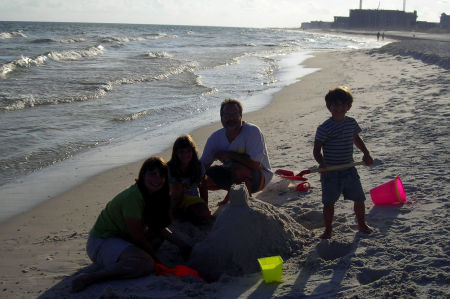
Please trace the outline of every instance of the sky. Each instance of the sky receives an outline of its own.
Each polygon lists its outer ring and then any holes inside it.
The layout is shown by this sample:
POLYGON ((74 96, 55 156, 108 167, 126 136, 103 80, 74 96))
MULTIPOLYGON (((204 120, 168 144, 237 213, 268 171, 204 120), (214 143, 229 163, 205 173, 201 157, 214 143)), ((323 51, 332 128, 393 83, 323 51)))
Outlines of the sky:
MULTIPOLYGON (((317 21, 333 21, 333 16, 349 16, 349 9, 359 9, 360 0, 0 0, 0 21, 40 21, 73 22, 121 23, 144 24, 191 25, 253 27, 300 27, 302 22, 317 21)), ((450 0, 405 0, 406 12, 417 11, 418 21, 439 22, 441 13, 450 14, 450 0)), ((376 9, 403 10, 404 0, 362 0, 362 9, 376 9)))

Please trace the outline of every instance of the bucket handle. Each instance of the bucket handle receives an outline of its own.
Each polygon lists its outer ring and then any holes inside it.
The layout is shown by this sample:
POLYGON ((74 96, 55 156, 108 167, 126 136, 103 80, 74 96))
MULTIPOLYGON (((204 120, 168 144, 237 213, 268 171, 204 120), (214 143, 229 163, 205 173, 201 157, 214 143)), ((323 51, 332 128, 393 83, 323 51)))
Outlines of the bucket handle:
POLYGON ((399 191, 398 180, 399 182, 399 177, 398 175, 395 179, 395 190, 397 198, 400 203, 404 203, 403 202, 400 195, 399 191))

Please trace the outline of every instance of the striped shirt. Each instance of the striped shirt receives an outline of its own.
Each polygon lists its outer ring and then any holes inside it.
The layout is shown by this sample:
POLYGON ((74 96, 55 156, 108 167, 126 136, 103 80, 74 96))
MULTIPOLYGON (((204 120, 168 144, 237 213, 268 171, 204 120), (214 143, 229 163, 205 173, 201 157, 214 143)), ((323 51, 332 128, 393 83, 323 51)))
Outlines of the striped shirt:
POLYGON ((330 118, 318 127, 316 132, 315 141, 321 143, 322 145, 323 154, 326 165, 336 165, 345 164, 353 162, 353 136, 361 132, 361 129, 355 119, 346 116, 342 122, 336 122, 330 118))

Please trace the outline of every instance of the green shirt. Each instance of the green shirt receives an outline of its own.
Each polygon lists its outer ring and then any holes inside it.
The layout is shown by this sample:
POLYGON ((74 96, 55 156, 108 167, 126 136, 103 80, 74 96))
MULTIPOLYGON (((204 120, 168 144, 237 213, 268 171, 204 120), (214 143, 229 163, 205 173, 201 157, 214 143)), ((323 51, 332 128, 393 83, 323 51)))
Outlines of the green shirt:
POLYGON ((106 206, 102 211, 90 232, 94 237, 105 238, 118 237, 126 240, 130 240, 130 235, 125 220, 127 218, 134 218, 143 221, 144 206, 145 202, 136 183, 114 197, 106 206))

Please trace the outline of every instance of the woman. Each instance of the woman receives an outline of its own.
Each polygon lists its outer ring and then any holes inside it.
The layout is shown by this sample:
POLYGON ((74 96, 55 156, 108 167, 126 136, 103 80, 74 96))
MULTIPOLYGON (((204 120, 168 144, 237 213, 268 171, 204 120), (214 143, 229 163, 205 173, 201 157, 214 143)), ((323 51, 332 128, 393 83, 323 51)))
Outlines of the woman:
POLYGON ((205 171, 198 157, 198 151, 194 141, 190 135, 182 135, 176 139, 173 147, 171 159, 168 163, 169 169, 170 186, 172 197, 172 204, 175 216, 185 218, 195 224, 203 223, 209 220, 211 217, 207 202, 204 197, 200 197, 199 190, 199 184, 203 181, 205 171))
POLYGON ((94 272, 81 274, 74 279, 72 286, 73 291, 79 291, 96 282, 111 279, 122 279, 139 277, 150 274, 154 271, 156 259, 155 253, 161 243, 161 239, 166 239, 179 246, 183 255, 189 254, 191 247, 173 235, 167 227, 171 223, 170 212, 170 196, 168 180, 168 171, 166 163, 159 157, 151 157, 144 162, 141 168, 136 183, 116 196, 108 203, 99 216, 90 233, 87 244, 87 254, 94 263, 99 265, 100 269, 94 272))

